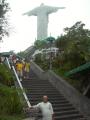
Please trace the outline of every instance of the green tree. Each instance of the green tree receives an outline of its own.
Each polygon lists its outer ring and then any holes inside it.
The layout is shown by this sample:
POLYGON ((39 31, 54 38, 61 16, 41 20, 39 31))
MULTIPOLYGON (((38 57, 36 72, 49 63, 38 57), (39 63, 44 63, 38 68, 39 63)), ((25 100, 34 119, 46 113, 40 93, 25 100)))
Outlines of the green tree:
POLYGON ((68 40, 67 40, 65 35, 62 35, 56 39, 55 43, 57 47, 57 49, 58 47, 60 51, 64 51, 67 45, 68 40))
POLYGON ((84 28, 85 24, 84 25, 81 21, 76 23, 70 28, 68 28, 68 27, 64 29, 65 34, 58 38, 56 42, 57 47, 59 47, 62 51, 63 49, 63 54, 61 54, 61 58, 63 58, 64 64, 67 63, 70 67, 71 68, 75 67, 84 63, 88 61, 90 61, 90 32, 89 30, 84 28))
POLYGON ((8 25, 8 21, 6 17, 6 13, 10 10, 9 5, 6 1, 7 0, 2 0, 1 4, 0 5, 0 40, 2 40, 2 39, 6 34, 8 36, 9 34, 8 29, 7 31, 8 25))
POLYGON ((34 44, 34 46, 38 49, 46 48, 47 46, 47 41, 45 40, 36 40, 34 44))

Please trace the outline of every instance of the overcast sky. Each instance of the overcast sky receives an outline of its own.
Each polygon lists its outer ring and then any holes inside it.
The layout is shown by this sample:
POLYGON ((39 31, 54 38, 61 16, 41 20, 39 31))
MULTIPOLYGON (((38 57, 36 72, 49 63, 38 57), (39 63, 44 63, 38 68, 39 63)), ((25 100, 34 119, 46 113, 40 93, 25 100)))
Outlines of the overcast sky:
POLYGON ((86 24, 86 28, 90 29, 90 0, 9 0, 7 1, 11 4, 10 5, 12 11, 9 14, 9 20, 11 29, 10 30, 10 35, 8 38, 4 38, 4 39, 3 43, 0 43, 0 52, 2 51, 6 51, 15 50, 15 52, 18 52, 24 50, 28 47, 32 45, 33 45, 34 42, 36 37, 37 37, 37 20, 35 16, 27 17, 29 16, 23 16, 22 14, 29 11, 38 6, 42 3, 43 3, 46 5, 60 7, 66 7, 66 9, 62 9, 57 12, 50 15, 49 18, 48 32, 48 36, 49 36, 51 32, 51 35, 56 38, 58 36, 62 33, 63 33, 63 28, 68 27, 70 27, 78 21, 81 21, 86 24))

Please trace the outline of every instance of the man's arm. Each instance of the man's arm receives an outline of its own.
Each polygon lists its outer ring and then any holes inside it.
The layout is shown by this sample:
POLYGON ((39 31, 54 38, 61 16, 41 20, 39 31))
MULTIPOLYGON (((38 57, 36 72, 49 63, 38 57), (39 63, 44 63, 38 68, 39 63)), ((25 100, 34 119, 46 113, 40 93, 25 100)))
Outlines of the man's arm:
POLYGON ((25 111, 23 112, 31 111, 35 109, 38 110, 40 108, 40 104, 35 105, 27 108, 22 109, 25 111))
POLYGON ((30 107, 30 109, 32 109, 37 108, 35 109, 40 108, 40 103, 38 103, 38 104, 30 107))

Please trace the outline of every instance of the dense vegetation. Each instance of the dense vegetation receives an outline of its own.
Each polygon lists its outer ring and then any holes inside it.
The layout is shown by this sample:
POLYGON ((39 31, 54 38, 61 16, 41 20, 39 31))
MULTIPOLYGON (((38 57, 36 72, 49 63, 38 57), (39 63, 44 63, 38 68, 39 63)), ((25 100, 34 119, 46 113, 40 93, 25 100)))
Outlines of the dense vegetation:
POLYGON ((0 64, 0 120, 5 120, 3 119, 8 120, 15 120, 14 117, 17 117, 17 119, 18 120, 18 118, 21 118, 16 116, 20 116, 22 112, 22 108, 23 106, 20 101, 16 88, 14 86, 14 80, 15 78, 13 76, 12 71, 10 71, 8 67, 4 64, 0 64), (9 119, 8 117, 9 115, 9 119))
POLYGON ((7 86, 12 86, 14 83, 14 79, 13 81, 14 78, 11 73, 11 72, 5 64, 0 64, 0 83, 1 83, 7 86))
POLYGON ((0 39, 1 41, 4 36, 9 35, 9 32, 8 27, 9 29, 8 24, 8 20, 6 15, 9 10, 10 10, 9 5, 6 1, 7 0, 1 0, 0 9, 0 39))
POLYGON ((45 48, 49 48, 51 46, 51 42, 53 47, 54 45, 55 38, 51 36, 49 37, 44 40, 36 40, 34 43, 35 48, 40 50, 45 48))
POLYGON ((60 50, 60 58, 59 58, 61 62, 60 64, 63 66, 64 66, 68 67, 65 69, 69 70, 76 67, 89 61, 90 61, 90 31, 88 29, 84 29, 85 24, 81 23, 82 22, 78 22, 70 28, 68 28, 68 27, 64 29, 65 33, 65 34, 60 36, 56 41, 56 45, 60 50))

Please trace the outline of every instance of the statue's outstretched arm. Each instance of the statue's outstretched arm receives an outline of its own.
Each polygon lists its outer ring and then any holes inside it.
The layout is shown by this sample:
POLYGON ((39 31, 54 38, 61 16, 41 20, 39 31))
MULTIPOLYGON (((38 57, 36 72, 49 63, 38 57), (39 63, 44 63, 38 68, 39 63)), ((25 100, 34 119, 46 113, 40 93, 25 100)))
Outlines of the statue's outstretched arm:
POLYGON ((32 10, 23 14, 24 15, 33 16, 31 15, 36 16, 37 16, 37 8, 36 8, 32 10))
POLYGON ((60 9, 65 9, 65 7, 48 7, 48 13, 51 13, 56 12, 60 9))

